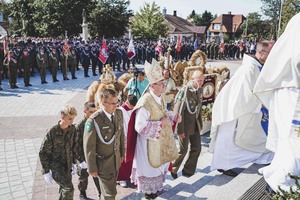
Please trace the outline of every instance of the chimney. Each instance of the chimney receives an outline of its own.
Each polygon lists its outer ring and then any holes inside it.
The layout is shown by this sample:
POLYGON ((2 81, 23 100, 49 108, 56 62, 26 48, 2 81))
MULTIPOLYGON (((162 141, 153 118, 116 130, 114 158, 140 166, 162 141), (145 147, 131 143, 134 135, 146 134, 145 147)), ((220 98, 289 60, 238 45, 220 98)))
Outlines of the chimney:
POLYGON ((163 13, 164 18, 165 17, 167 13, 167 10, 164 6, 163 13))
POLYGON ((230 12, 229 10, 228 15, 231 15, 231 11, 230 12))
POLYGON ((173 12, 173 16, 177 17, 177 11, 175 9, 173 12))

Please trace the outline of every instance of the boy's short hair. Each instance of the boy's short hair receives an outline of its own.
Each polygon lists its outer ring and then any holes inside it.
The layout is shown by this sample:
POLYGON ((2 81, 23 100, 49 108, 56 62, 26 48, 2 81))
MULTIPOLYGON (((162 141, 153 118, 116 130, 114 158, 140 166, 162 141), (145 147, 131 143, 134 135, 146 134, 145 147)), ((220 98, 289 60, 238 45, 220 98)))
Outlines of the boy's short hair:
POLYGON ((65 106, 61 108, 61 115, 68 116, 75 116, 73 117, 77 116, 77 112, 74 106, 73 106, 69 104, 65 105, 65 106))
POLYGON ((84 110, 89 110, 89 108, 96 108, 96 106, 94 102, 89 102, 91 101, 87 102, 84 104, 84 110))
POLYGON ((133 94, 129 94, 131 95, 128 95, 127 99, 130 104, 130 105, 135 106, 137 102, 138 101, 136 96, 133 94))

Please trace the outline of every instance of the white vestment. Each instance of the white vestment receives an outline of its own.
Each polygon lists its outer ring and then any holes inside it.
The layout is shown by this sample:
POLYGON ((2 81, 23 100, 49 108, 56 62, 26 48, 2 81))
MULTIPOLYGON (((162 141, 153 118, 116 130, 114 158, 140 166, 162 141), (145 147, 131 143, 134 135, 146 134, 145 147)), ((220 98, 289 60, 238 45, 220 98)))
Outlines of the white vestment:
POLYGON ((297 100, 299 97, 300 81, 300 50, 299 46, 300 42, 300 14, 296 14, 289 22, 284 32, 275 44, 271 51, 262 71, 258 79, 253 91, 262 102, 269 110, 269 133, 266 147, 275 153, 274 159, 270 165, 260 170, 268 184, 269 184, 274 191, 278 191, 278 186, 288 191, 290 186, 296 187, 294 180, 290 179, 288 173, 298 176, 300 175, 300 138, 298 134, 294 129, 300 131, 300 125, 294 125, 293 120, 300 120, 296 118, 299 106, 299 99, 297 100))
POLYGON ((209 151, 214 154, 211 167, 211 170, 218 169, 222 169, 226 170, 236 167, 240 167, 251 162, 266 164, 271 162, 273 155, 271 152, 267 151, 265 147, 266 139, 266 135, 263 130, 261 125, 262 113, 260 112, 261 104, 256 96, 252 93, 255 83, 260 72, 259 69, 260 63, 255 59, 247 55, 245 55, 241 66, 220 92, 216 99, 213 107, 212 116, 211 141, 209 151))
MULTIPOLYGON (((148 159, 147 144, 147 139, 153 140, 157 140, 157 137, 159 137, 159 134, 161 123, 160 121, 149 121, 150 117, 149 111, 144 107, 140 107, 136 112, 135 130, 138 132, 136 145, 134 157, 133 162, 131 178, 131 182, 137 184, 138 190, 144 193, 155 193, 159 191, 163 190, 163 183, 165 180, 165 174, 167 173, 170 163, 166 163, 161 166, 157 168, 153 168, 149 163, 148 159)), ((156 96, 151 90, 150 92, 157 103, 161 105, 161 97, 156 96)))

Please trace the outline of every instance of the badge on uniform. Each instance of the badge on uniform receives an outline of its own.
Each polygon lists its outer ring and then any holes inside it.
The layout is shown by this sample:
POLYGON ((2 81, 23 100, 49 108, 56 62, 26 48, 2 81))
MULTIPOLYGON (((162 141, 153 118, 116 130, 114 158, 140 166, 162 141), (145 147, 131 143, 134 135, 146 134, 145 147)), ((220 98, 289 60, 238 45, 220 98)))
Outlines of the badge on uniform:
POLYGON ((85 125, 85 128, 87 132, 90 132, 92 128, 92 126, 90 122, 88 120, 85 125))

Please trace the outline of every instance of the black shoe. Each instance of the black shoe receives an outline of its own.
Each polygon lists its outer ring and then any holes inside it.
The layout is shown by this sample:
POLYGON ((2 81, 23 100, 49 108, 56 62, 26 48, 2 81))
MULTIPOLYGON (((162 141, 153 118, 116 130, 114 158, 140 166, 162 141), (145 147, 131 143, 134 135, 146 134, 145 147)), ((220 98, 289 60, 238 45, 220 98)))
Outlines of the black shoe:
POLYGON ((184 171, 182 171, 182 175, 189 178, 190 177, 194 175, 194 174, 187 173, 184 171))
POLYGON ((96 73, 92 75, 94 76, 99 76, 96 74, 96 73))
POLYGON ((79 196, 80 200, 88 200, 87 196, 86 195, 86 191, 80 191, 80 195, 79 196))
POLYGON ((4 90, 2 89, 4 88, 0 87, 0 91, 4 90))
POLYGON ((43 82, 42 80, 41 84, 45 84, 44 80, 43 82))
POLYGON ((62 79, 65 80, 69 80, 69 78, 65 77, 67 78, 62 79))
POLYGON ((227 170, 220 169, 216 170, 228 176, 235 177, 238 175, 237 173, 230 169, 228 170, 227 170))
POLYGON ((57 79, 52 82, 59 82, 59 80, 57 79))
POLYGON ((29 83, 28 86, 32 86, 33 85, 29 83))
POLYGON ((172 175, 173 179, 177 179, 178 177, 177 173, 175 173, 171 172, 171 177, 172 175))
POLYGON ((89 75, 85 75, 84 77, 91 77, 89 75))
POLYGON ((77 77, 72 77, 72 79, 77 79, 77 77))
POLYGON ((155 199, 157 196, 158 195, 153 193, 149 194, 145 193, 145 198, 148 199, 155 199))
POLYGON ((46 84, 49 82, 45 81, 43 82, 46 84))
POLYGON ((15 88, 19 88, 16 84, 14 87, 15 88))

